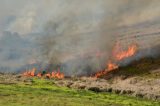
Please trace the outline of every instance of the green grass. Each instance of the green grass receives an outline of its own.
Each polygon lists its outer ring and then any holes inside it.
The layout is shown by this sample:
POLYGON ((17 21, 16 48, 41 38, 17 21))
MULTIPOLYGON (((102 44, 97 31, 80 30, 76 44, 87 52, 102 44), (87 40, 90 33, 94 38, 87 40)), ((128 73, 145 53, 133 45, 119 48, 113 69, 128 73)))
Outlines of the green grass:
POLYGON ((97 93, 89 91, 81 90, 70 89, 68 88, 55 86, 54 84, 54 80, 37 79, 33 79, 32 82, 33 83, 28 84, 24 83, 24 82, 11 85, 5 84, 0 84, 0 106, 112 106, 110 105, 115 106, 160 106, 160 102, 156 101, 145 100, 143 99, 131 97, 119 95, 107 93, 97 93))

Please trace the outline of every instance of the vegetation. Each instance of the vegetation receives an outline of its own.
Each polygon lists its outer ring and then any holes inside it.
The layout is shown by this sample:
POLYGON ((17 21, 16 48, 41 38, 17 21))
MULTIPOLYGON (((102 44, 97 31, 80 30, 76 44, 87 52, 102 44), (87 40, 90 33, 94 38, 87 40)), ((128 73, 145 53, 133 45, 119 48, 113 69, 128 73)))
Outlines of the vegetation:
POLYGON ((0 106, 112 106, 160 106, 160 102, 156 101, 145 100, 143 99, 125 96, 107 93, 97 93, 89 91, 83 90, 79 90, 71 89, 63 87, 59 87, 54 84, 54 80, 40 79, 38 79, 34 78, 36 79, 31 79, 31 83, 24 82, 20 82, 15 84, 9 84, 1 83, 0 86, 0 106))
MULTIPOLYGON (((160 68, 160 56, 156 58, 154 58, 148 57, 140 59, 140 60, 135 61, 130 64, 126 66, 123 66, 122 68, 122 66, 118 69, 109 73, 110 74, 112 74, 112 76, 109 76, 112 78, 118 76, 125 76, 126 78, 128 77, 139 76, 145 78, 158 78, 160 77, 160 73, 159 72, 155 73, 152 73, 152 71, 157 69, 160 68)), ((101 77, 106 77, 105 75, 101 77)))

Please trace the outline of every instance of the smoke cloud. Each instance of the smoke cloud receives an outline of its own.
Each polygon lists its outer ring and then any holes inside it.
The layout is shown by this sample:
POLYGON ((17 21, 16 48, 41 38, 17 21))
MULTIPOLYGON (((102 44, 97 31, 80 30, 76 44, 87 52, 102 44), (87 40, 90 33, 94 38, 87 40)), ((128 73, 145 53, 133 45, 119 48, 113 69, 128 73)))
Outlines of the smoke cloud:
POLYGON ((8 0, 1 0, 0 9, 1 12, 0 17, 0 33, 1 38, 0 39, 1 43, 0 48, 0 57, 1 61, 0 66, 4 70, 13 70, 11 71, 21 70, 24 68, 28 67, 27 64, 41 64, 41 68, 47 68, 48 70, 52 70, 60 66, 62 71, 69 75, 87 75, 92 74, 97 71, 105 68, 107 61, 111 59, 112 54, 112 50, 114 46, 117 41, 122 45, 125 50, 130 44, 135 43, 137 44, 139 50, 137 54, 132 60, 137 59, 144 56, 155 56, 155 54, 159 54, 157 49, 160 44, 160 34, 159 30, 160 22, 159 18, 160 6, 159 8, 160 2, 157 0, 133 0, 135 1, 127 0, 89 0, 85 1, 75 0, 37 0, 33 1, 29 0, 17 0, 13 2, 8 0), (157 45, 157 48, 151 49, 157 45))

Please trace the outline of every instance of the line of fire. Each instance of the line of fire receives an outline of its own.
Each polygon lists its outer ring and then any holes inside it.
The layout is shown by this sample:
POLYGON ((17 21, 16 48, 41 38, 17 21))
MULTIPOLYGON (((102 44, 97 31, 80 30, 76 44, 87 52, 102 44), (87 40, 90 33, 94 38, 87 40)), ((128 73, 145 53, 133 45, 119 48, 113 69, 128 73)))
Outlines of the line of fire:
MULTIPOLYGON (((122 49, 121 45, 117 42, 114 47, 112 51, 112 55, 111 60, 109 60, 106 64, 106 68, 103 70, 98 70, 98 72, 89 77, 100 78, 102 76, 107 74, 108 72, 113 71, 119 68, 118 61, 120 61, 127 58, 134 56, 138 50, 138 45, 136 44, 131 44, 126 50, 122 50, 122 49)), ((62 79, 66 76, 65 75, 62 71, 61 73, 61 67, 59 66, 57 70, 54 70, 51 72, 46 71, 48 70, 40 71, 35 68, 29 69, 30 70, 25 70, 25 72, 21 75, 28 77, 36 77, 43 78, 41 77, 46 78, 51 78, 62 79)))

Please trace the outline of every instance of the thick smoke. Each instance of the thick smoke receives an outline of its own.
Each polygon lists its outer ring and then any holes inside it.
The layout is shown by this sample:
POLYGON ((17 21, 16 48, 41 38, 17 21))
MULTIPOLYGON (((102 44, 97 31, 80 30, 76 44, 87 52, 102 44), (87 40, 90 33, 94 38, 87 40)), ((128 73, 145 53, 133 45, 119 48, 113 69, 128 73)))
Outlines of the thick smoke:
POLYGON ((110 58, 112 49, 114 44, 117 39, 116 35, 118 32, 118 28, 126 25, 127 24, 128 26, 136 24, 140 22, 142 23, 146 21, 145 19, 141 20, 142 17, 146 16, 146 12, 148 8, 153 2, 148 1, 144 1, 136 2, 134 1, 116 2, 109 1, 105 2, 97 2, 85 1, 86 4, 81 6, 77 11, 73 10, 73 6, 77 5, 82 3, 81 2, 77 2, 72 2, 68 5, 69 7, 58 16, 50 20, 46 25, 44 29, 46 33, 40 42, 41 42, 43 53, 44 59, 47 59, 50 64, 65 64, 65 70, 67 74, 89 74, 95 71, 100 70, 106 66, 106 61, 110 58), (98 53, 103 55, 97 58, 98 53), (130 19, 130 13, 134 14, 130 19), (136 17, 135 14, 143 14, 136 17), (116 8, 109 7, 111 6, 116 8), (92 10, 97 9, 94 11, 92 10))
POLYGON ((16 70, 20 67, 26 67, 26 65, 34 63, 41 64, 41 67, 51 70, 60 66, 62 71, 69 75, 87 75, 97 71, 105 68, 108 60, 110 60, 112 56, 111 53, 113 48, 116 41, 119 41, 123 46, 125 48, 131 44, 134 43, 138 44, 139 51, 137 55, 132 60, 139 58, 143 56, 147 56, 158 54, 159 51, 154 49, 155 50, 154 54, 152 48, 160 44, 160 34, 158 31, 160 24, 159 16, 160 8, 159 6, 160 2, 157 0, 117 0, 88 0, 84 1, 76 0, 37 0, 33 1, 17 0, 17 3, 7 2, 9 0, 2 0, 3 7, 2 5, 0 8, 7 12, 0 15, 1 19, 0 22, 4 26, 0 26, 1 35, 3 40, 2 45, 0 51, 1 66, 10 67, 6 70, 16 70), (11 44, 13 41, 13 46, 6 43, 8 40, 11 44), (9 10, 5 7, 9 6, 9 10))

